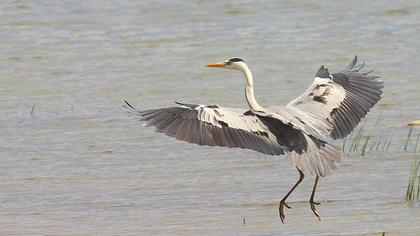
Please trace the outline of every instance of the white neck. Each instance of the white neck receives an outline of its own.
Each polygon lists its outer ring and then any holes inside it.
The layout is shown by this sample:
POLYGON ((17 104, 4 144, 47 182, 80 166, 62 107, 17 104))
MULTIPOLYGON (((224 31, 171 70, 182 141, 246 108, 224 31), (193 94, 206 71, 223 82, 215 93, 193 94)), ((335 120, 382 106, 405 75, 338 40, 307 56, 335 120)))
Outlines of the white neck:
POLYGON ((257 102, 254 95, 253 81, 253 77, 251 72, 247 65, 244 63, 240 65, 241 69, 241 70, 244 74, 246 82, 245 93, 245 95, 247 102, 252 110, 259 111, 265 110, 257 103, 257 102))

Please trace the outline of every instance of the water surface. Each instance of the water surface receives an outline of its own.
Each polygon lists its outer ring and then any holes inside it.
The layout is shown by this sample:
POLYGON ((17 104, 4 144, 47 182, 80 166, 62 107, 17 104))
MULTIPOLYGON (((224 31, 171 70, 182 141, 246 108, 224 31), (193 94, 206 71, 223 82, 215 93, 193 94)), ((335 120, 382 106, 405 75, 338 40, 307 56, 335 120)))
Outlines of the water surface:
POLYGON ((176 141, 142 126, 120 108, 124 99, 141 108, 170 106, 175 101, 245 107, 242 76, 237 72, 203 68, 204 64, 236 56, 246 59, 254 74, 257 98, 262 105, 282 105, 295 97, 309 85, 318 67, 323 64, 335 71, 342 69, 357 53, 386 83, 384 98, 369 115, 370 121, 380 120, 376 135, 383 130, 420 117, 419 93, 420 5, 418 1, 354 1, 338 4, 334 1, 322 1, 318 3, 300 3, 293 1, 166 1, 124 1, 115 2, 91 1, 4 1, 0 6, 0 155, 0 235, 204 235, 315 235, 377 235, 383 232, 396 235, 420 235, 420 204, 404 201, 410 165, 413 159, 412 144, 405 153, 398 145, 404 142, 407 130, 403 129, 394 136, 394 145, 389 152, 372 152, 364 156, 354 153, 344 159, 332 176, 321 179, 316 198, 320 200, 321 222, 311 213, 308 202, 313 179, 307 178, 290 198, 293 210, 286 210, 286 225, 279 222, 277 206, 279 200, 297 179, 297 172, 285 157, 272 157, 245 150, 202 147, 176 141))

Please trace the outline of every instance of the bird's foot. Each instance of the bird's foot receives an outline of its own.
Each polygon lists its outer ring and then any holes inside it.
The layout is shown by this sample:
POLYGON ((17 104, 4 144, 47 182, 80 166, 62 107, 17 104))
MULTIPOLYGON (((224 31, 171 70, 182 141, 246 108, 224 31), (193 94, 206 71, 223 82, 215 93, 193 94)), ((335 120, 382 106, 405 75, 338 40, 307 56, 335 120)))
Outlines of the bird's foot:
POLYGON ((291 209, 291 207, 283 201, 281 201, 279 207, 279 215, 282 222, 284 224, 285 217, 284 212, 284 206, 285 206, 289 209, 291 209))
POLYGON ((321 220, 320 215, 317 211, 315 207, 315 205, 319 205, 321 203, 317 202, 311 201, 310 202, 311 209, 313 212, 317 217, 320 222, 321 220))

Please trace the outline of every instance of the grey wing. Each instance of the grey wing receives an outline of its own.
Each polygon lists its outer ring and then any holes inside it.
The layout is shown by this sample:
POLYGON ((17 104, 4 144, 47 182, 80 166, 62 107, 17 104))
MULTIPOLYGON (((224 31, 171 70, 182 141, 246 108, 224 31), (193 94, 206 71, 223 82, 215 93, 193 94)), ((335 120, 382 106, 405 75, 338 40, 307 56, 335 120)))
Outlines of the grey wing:
MULTIPOLYGON (((304 127, 296 124, 295 120, 286 123, 284 119, 282 120, 272 116, 265 115, 260 117, 261 121, 269 124, 268 127, 277 137, 283 137, 282 139, 288 141, 290 148, 288 154, 288 156, 295 166, 306 174, 314 176, 325 176, 330 174, 336 168, 335 163, 338 162, 343 154, 341 150, 337 147, 319 139, 310 134, 312 131, 308 130, 304 127)), ((287 111, 280 114, 284 114, 291 111, 287 111)), ((292 114, 297 114, 293 112, 292 114)))
POLYGON ((319 139, 327 138, 325 134, 330 132, 330 125, 325 122, 319 122, 319 117, 311 115, 306 112, 291 106, 275 106, 267 108, 264 112, 253 111, 262 119, 264 117, 268 118, 272 118, 279 121, 288 126, 303 133, 310 135, 319 139))
POLYGON ((329 175, 332 171, 336 169, 335 163, 339 161, 342 157, 343 153, 340 148, 321 140, 315 138, 304 133, 302 133, 297 136, 297 140, 292 150, 288 155, 289 158, 298 169, 302 170, 305 174, 315 176, 319 176, 323 177, 329 175))
POLYGON ((312 116, 319 123, 328 126, 328 135, 334 139, 339 139, 347 136, 367 113, 379 100, 382 94, 383 82, 378 80, 378 76, 371 74, 372 71, 364 72, 360 71, 364 67, 364 63, 357 65, 357 55, 350 64, 342 71, 338 73, 330 74, 327 68, 321 67, 318 71, 315 79, 311 85, 304 93, 290 103, 286 106, 295 108, 305 112, 312 116))
MULTIPOLYGON (((287 144, 280 140, 274 135, 270 131, 254 114, 239 109, 220 107, 216 105, 203 105, 187 104, 177 103, 183 106, 144 110, 132 110, 139 116, 141 121, 145 121, 148 126, 154 126, 158 132, 164 133, 177 139, 201 145, 235 147, 250 149, 270 155, 277 155, 284 154, 287 144)), ((127 103, 132 109, 133 107, 127 103)))

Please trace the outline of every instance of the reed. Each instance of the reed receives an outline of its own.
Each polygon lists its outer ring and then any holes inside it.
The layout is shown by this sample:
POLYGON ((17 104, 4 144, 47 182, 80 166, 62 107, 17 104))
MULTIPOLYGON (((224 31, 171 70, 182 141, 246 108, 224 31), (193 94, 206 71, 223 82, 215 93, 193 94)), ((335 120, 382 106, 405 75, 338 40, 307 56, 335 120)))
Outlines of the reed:
POLYGON ((30 115, 33 116, 34 115, 35 105, 33 105, 31 111, 30 110, 30 115))
MULTIPOLYGON (((374 125, 370 125, 365 121, 348 136, 342 141, 342 149, 348 156, 353 152, 357 153, 362 156, 364 156, 371 151, 382 152, 390 152, 397 151, 393 147, 405 152, 412 152, 414 156, 416 155, 420 139, 420 133, 415 134, 413 125, 410 125, 407 131, 407 126, 383 128, 378 128, 378 119, 374 125), (390 145, 395 142, 397 144, 390 145), (398 143, 394 140, 400 141, 398 143)), ((415 158, 411 167, 406 192, 406 201, 420 200, 420 160, 415 158)))
POLYGON ((375 125, 369 124, 368 122, 364 122, 358 127, 348 136, 342 140, 341 147, 344 153, 349 157, 351 153, 355 153, 364 156, 373 151, 376 152, 387 152, 400 151, 416 153, 420 142, 420 133, 416 133, 416 129, 412 126, 393 127, 383 128, 377 127, 377 121, 375 125), (394 141, 398 139, 398 142, 394 141))
POLYGON ((406 199, 408 201, 419 200, 420 194, 420 160, 414 160, 414 161, 411 167, 411 171, 409 177, 408 186, 407 184, 406 199))
POLYGON ((392 128, 391 131, 388 143, 387 142, 386 150, 384 151, 388 152, 390 146, 393 138, 394 136, 395 128, 392 128))
POLYGON ((361 152, 361 156, 364 156, 365 154, 367 145, 371 137, 372 136, 367 135, 369 136, 366 136, 365 142, 363 146, 362 147, 361 152))
POLYGON ((407 138, 405 144, 404 151, 406 151, 408 146, 409 141, 413 130, 413 126, 411 126, 409 130, 407 138))
POLYGON ((415 146, 413 154, 416 155, 416 151, 417 149, 420 136, 420 132, 417 136, 417 140, 415 146))

